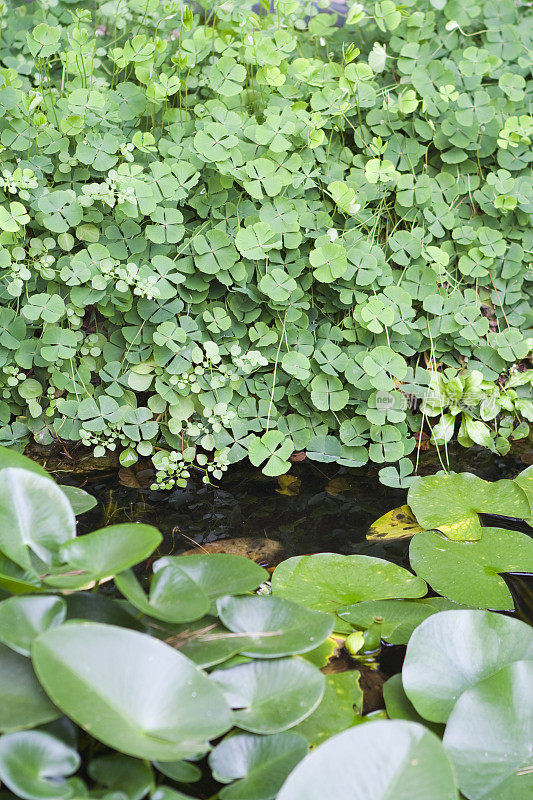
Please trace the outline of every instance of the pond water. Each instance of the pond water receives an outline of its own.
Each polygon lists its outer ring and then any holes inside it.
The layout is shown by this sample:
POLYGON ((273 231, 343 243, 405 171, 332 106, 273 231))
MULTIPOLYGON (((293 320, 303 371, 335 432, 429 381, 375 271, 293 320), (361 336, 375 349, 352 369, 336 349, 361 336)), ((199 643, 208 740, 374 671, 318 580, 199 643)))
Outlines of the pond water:
MULTIPOLYGON (((234 465, 217 486, 207 486, 193 479, 187 488, 162 493, 124 483, 150 484, 151 476, 142 471, 118 470, 69 475, 62 471, 54 476, 61 482, 71 482, 94 494, 99 500, 97 508, 80 518, 80 533, 118 522, 142 522, 155 525, 165 535, 159 554, 177 554, 196 547, 230 547, 230 552, 239 552, 271 566, 292 555, 318 552, 359 553, 387 558, 398 563, 406 564, 407 542, 368 542, 366 536, 369 526, 381 515, 406 502, 406 491, 384 487, 370 470, 347 470, 336 466, 306 461, 292 465, 291 474, 301 482, 290 489, 295 495, 280 494, 280 483, 245 465, 234 465)), ((471 471, 488 480, 514 476, 533 460, 533 447, 530 443, 519 452, 501 459, 482 449, 451 448, 449 456, 455 471, 471 471)), ((422 452, 419 473, 433 474, 440 466, 436 452, 422 452)))

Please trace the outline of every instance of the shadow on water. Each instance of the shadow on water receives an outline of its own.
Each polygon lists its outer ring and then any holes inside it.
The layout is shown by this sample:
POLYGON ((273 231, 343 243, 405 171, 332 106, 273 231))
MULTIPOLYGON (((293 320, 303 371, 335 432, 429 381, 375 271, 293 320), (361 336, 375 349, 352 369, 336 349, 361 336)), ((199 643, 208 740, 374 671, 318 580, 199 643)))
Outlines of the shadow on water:
MULTIPOLYGON (((60 481, 82 486, 98 498, 98 506, 80 519, 80 533, 106 525, 129 521, 153 524, 165 535, 160 554, 178 554, 195 547, 226 548, 271 565, 293 555, 318 552, 359 553, 382 557, 405 565, 407 554, 407 542, 368 542, 365 537, 371 523, 383 514, 406 502, 406 491, 384 487, 377 478, 377 468, 356 471, 309 461, 293 464, 291 474, 300 481, 293 488, 295 495, 281 494, 279 480, 267 477, 245 465, 234 465, 217 486, 206 486, 192 479, 187 488, 163 492, 122 484, 127 483, 150 485, 151 474, 113 469, 87 474, 61 469, 54 476, 60 481)), ((450 461, 455 471, 471 471, 488 480, 514 476, 533 460, 530 444, 529 451, 503 458, 496 457, 486 450, 455 448, 450 451, 450 461)), ((436 452, 421 452, 420 474, 431 474, 441 468, 436 452)), ((499 524, 488 519, 486 524, 499 524)))

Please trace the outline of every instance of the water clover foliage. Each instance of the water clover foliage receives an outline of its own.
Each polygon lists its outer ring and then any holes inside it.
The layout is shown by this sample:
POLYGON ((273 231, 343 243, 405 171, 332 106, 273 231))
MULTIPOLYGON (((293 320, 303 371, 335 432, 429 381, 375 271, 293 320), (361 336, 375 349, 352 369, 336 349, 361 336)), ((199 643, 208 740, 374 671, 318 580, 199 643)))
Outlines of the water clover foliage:
POLYGON ((99 455, 116 449, 127 466, 140 456, 155 456, 156 486, 184 485, 193 468, 219 478, 228 465, 247 456, 271 476, 288 471, 292 449, 305 450, 312 459, 356 466, 375 460, 386 484, 407 486, 413 478, 408 457, 415 447, 414 433, 425 423, 435 444, 445 444, 455 434, 463 445, 481 444, 501 453, 526 433, 533 413, 526 332, 531 323, 530 145, 533 133, 528 68, 532 31, 526 3, 488 0, 467 7, 453 0, 351 3, 344 18, 307 2, 280 0, 272 10, 248 1, 217 5, 202 0, 193 10, 179 0, 86 3, 1 4, 0 85, 0 442, 21 447, 28 441, 81 440, 99 455))

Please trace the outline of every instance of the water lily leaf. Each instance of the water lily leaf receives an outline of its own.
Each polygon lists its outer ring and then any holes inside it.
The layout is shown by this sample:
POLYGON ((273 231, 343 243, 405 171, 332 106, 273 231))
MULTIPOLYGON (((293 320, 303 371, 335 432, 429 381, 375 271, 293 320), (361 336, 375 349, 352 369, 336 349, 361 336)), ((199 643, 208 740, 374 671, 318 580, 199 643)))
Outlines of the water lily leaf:
POLYGON ((131 569, 115 576, 114 580, 117 587, 130 603, 146 615, 169 622, 185 622, 198 619, 206 614, 211 603, 202 588, 175 564, 167 564, 157 571, 151 578, 149 597, 146 594, 131 569))
POLYGON ((125 794, 129 800, 141 800, 154 786, 154 776, 148 763, 125 755, 114 754, 97 757, 88 764, 88 774, 96 782, 110 791, 121 792, 125 794))
POLYGON ((60 716, 60 711, 50 701, 38 682, 29 659, 0 643, 0 732, 5 733, 30 728, 52 721, 60 716))
POLYGON ((0 779, 19 797, 29 800, 59 800, 73 796, 72 788, 67 778, 77 770, 80 764, 80 758, 77 752, 59 739, 43 731, 24 731, 3 736, 0 740, 0 779))
MULTIPOLYGON (((49 473, 36 462, 24 455, 8 448, 0 446, 0 470, 10 467, 24 469, 47 478, 53 480, 49 473)), ((59 487, 67 498, 76 516, 80 515, 85 512, 96 506, 97 500, 91 495, 80 488, 68 485, 62 485, 59 487)))
POLYGON ((481 524, 478 516, 480 512, 523 518, 529 517, 529 506, 525 494, 515 482, 507 480, 492 482, 485 481, 470 473, 440 474, 417 479, 410 488, 408 495, 408 503, 419 523, 426 529, 438 529, 450 539, 465 541, 475 541, 480 539, 482 534, 481 524))
POLYGON ((183 793, 167 786, 159 786, 150 794, 150 800, 197 800, 197 799, 183 793))
MULTIPOLYGON (((341 606, 349 605, 363 600, 423 596, 427 590, 425 582, 417 578, 405 569, 382 559, 361 555, 343 555, 326 553, 316 555, 292 557, 281 563, 275 570, 272 577, 272 594, 293 600, 311 609, 334 612, 341 606)), ((352 627, 340 620, 335 625, 336 630, 350 632, 352 627)))
POLYGON ((250 734, 239 734, 226 738, 209 754, 209 764, 216 780, 231 784, 220 791, 220 800, 273 800, 289 774, 308 752, 308 745, 303 737, 291 732, 286 732, 267 736, 257 736, 250 734))
POLYGON ((319 611, 312 611, 288 600, 272 596, 238 597, 225 596, 217 601, 217 611, 221 620, 230 631, 247 635, 246 645, 239 650, 244 655, 255 657, 272 658, 307 652, 314 649, 331 634, 335 621, 333 616, 319 611))
POLYGON ((9 467, 0 471, 0 549, 11 560, 30 573, 34 572, 31 555, 35 555, 44 563, 50 565, 57 561, 59 548, 66 541, 76 536, 75 517, 69 502, 63 493, 50 479, 33 472, 15 467, 9 467))
POLYGON ((226 661, 234 656, 247 646, 248 636, 233 633, 226 628, 213 616, 207 616, 198 620, 172 627, 172 632, 164 639, 167 643, 178 649, 198 666, 204 668, 210 667, 226 661))
POLYGON ((315 711, 302 722, 297 725, 293 730, 303 735, 310 745, 314 747, 336 734, 362 721, 363 692, 359 684, 360 672, 350 670, 345 672, 326 675, 326 683, 325 692, 321 702, 315 711))
POLYGON ((38 576, 36 576, 34 571, 26 571, 0 553, 0 588, 14 595, 21 594, 41 592, 44 588, 38 576))
POLYGON ((418 712, 425 718, 435 722, 445 722, 460 695, 479 681, 495 673, 507 664, 523 659, 533 659, 533 629, 521 621, 481 610, 462 610, 458 611, 445 611, 429 618, 416 629, 409 642, 402 674, 404 688, 408 697, 418 712))
POLYGON ((169 762, 157 761, 152 762, 156 769, 164 775, 179 783, 191 783, 199 780, 202 774, 200 769, 194 764, 181 760, 169 762))
POLYGON ((0 446, 0 469, 4 469, 10 467, 14 467, 31 471, 36 473, 44 477, 52 478, 41 465, 34 461, 30 458, 12 449, 6 447, 0 446))
POLYGON ((43 631, 49 628, 60 624, 65 620, 66 612, 65 602, 59 597, 34 595, 36 596, 19 596, 10 598, 0 602, 0 641, 16 652, 29 657, 33 640, 43 631))
POLYGON ((77 487, 64 484, 59 487, 68 500, 76 517, 94 508, 97 504, 96 498, 82 489, 77 487))
POLYGON ((533 518, 533 464, 531 466, 522 471, 514 480, 514 483, 520 487, 527 497, 530 508, 530 517, 533 518))
POLYGON ((124 602, 104 595, 85 591, 67 593, 65 599, 67 610, 66 620, 86 620, 145 631, 145 626, 132 614, 136 611, 133 607, 125 606, 124 602))
POLYGON ((420 724, 399 720, 389 721, 379 720, 346 730, 329 739, 304 758, 288 778, 278 795, 278 800, 323 800, 328 797, 344 800, 387 800, 392 797, 397 800, 457 800, 457 793, 452 765, 439 739, 420 724))
POLYGON ((382 640, 395 645, 407 644, 414 630, 428 617, 440 611, 461 608, 457 604, 441 597, 433 597, 416 600, 375 600, 365 601, 349 606, 340 607, 337 612, 341 618, 357 628, 365 630, 371 627, 379 626, 380 636, 382 640))
POLYGON ((372 541, 408 539, 423 530, 408 505, 403 505, 385 514, 372 524, 366 536, 367 540, 372 541))
POLYGON ((46 584, 64 589, 80 589, 109 578, 128 569, 149 557, 162 541, 162 536, 157 529, 149 525, 135 524, 119 524, 86 534, 63 544, 60 550, 60 558, 64 565, 55 573, 45 579, 46 584))
POLYGON ((264 661, 258 660, 215 671, 210 675, 223 691, 229 704, 234 710, 235 724, 240 728, 254 733, 269 734, 278 733, 294 726, 312 713, 321 701, 325 688, 325 676, 317 669, 305 660, 300 658, 286 658, 264 661))
POLYGON ((182 556, 170 556, 159 559, 153 565, 154 574, 167 565, 174 565, 184 572, 212 599, 228 594, 244 594, 255 590, 258 586, 269 578, 269 573, 263 568, 252 560, 239 555, 220 553, 203 554, 182 556))
POLYGON ((512 598, 503 578, 497 573, 511 571, 533 571, 533 539, 520 532, 487 527, 483 529, 482 540, 475 542, 464 542, 452 541, 435 532, 425 531, 416 535, 411 542, 409 554, 411 565, 419 577, 424 578, 437 593, 453 601, 474 607, 504 610, 513 608, 512 598))
POLYGON ((383 686, 383 697, 387 713, 390 719, 401 719, 418 723, 423 724, 441 738, 444 732, 445 726, 441 724, 433 723, 429 722, 418 713, 407 696, 403 686, 401 673, 397 673, 387 680, 383 686))
POLYGON ((33 644, 32 659, 40 681, 48 694, 65 714, 96 738, 120 752, 140 758, 170 761, 205 752, 208 740, 224 733, 231 726, 231 713, 218 687, 187 658, 158 640, 145 634, 100 623, 69 622, 41 634, 33 644))
POLYGON ((521 660, 510 664, 471 687, 460 696, 449 718, 444 736, 443 743, 453 763, 461 792, 470 800, 504 800, 515 798, 525 798, 533 793, 533 773, 531 769, 531 754, 533 707, 533 660, 521 660))

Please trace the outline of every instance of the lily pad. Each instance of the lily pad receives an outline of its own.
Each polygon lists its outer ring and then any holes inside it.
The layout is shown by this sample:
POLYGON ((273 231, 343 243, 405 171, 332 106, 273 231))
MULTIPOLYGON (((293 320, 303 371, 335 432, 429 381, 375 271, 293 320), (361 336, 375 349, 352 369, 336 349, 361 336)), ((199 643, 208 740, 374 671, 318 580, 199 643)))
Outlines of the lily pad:
POLYGON ((533 660, 521 661, 508 665, 465 691, 458 700, 449 718, 444 737, 443 743, 454 765, 461 792, 470 800, 516 800, 533 796, 533 775, 531 758, 533 707, 533 660))
POLYGON ((45 564, 50 565, 57 561, 60 546, 70 539, 76 536, 75 516, 67 499, 60 489, 48 478, 27 470, 13 467, 9 467, 0 471, 0 548, 3 554, 29 573, 35 572, 32 562, 33 555, 45 564))
POLYGON ((93 736, 116 750, 136 757, 169 761, 205 752, 208 740, 224 733, 231 725, 231 713, 219 688, 187 658, 153 637, 134 631, 97 623, 71 622, 42 633, 33 645, 32 658, 38 677, 46 691, 62 711, 93 736))
POLYGON ((424 529, 418 523, 413 513, 408 505, 403 505, 388 512, 375 521, 371 526, 366 536, 367 540, 374 542, 400 540, 409 539, 424 529))
POLYGON ((60 715, 59 709, 54 706, 39 684, 30 660, 26 657, 0 643, 0 732, 7 733, 34 727, 57 719, 60 715))
POLYGON ((313 713, 292 730, 303 735, 310 745, 314 747, 320 744, 332 736, 346 729, 362 722, 363 692, 359 683, 360 672, 351 670, 340 673, 327 674, 325 692, 321 702, 313 713))
POLYGON ((390 719, 401 719, 418 723, 423 724, 441 738, 442 738, 445 728, 443 724, 432 723, 423 718, 416 710, 406 694, 403 686, 401 673, 397 673, 387 680, 383 685, 383 697, 387 713, 390 719))
POLYGON ((215 779, 223 783, 232 783, 219 791, 220 800, 273 800, 289 774, 308 752, 308 745, 303 737, 291 732, 285 732, 267 736, 256 736, 252 734, 240 734, 226 738, 209 754, 209 763, 215 779))
POLYGON ((478 541, 482 535, 482 528, 478 513, 486 513, 523 518, 529 517, 530 509, 525 493, 515 482, 508 480, 500 480, 492 483, 484 480, 470 473, 439 474, 418 479, 413 482, 408 492, 408 503, 420 525, 427 529, 438 529, 448 538, 459 541, 478 541))
MULTIPOLYGON (((406 597, 421 597, 428 591, 425 582, 405 569, 385 560, 362 555, 344 555, 324 553, 315 555, 292 557, 281 563, 275 570, 272 577, 272 594, 290 599, 314 610, 336 612, 339 607, 365 600, 406 597)), ((335 630, 347 632, 351 630, 350 626, 339 620, 335 626, 335 630)))
POLYGON ((66 604, 61 598, 53 596, 16 596, 0 602, 0 641, 16 652, 29 657, 33 640, 42 632, 50 627, 58 625, 64 621, 66 614, 66 604))
POLYGON ((217 600, 217 611, 221 620, 230 631, 247 635, 248 640, 243 648, 239 650, 243 655, 271 658, 307 652, 314 649, 331 634, 335 621, 332 615, 317 611, 312 611, 284 598, 271 596, 235 597, 227 596, 217 600))
POLYGON ((59 487, 67 498, 74 512, 75 516, 79 516, 97 506, 97 499, 80 488, 68 485, 62 485, 59 487))
POLYGON ((520 532, 487 527, 483 529, 483 538, 477 542, 462 542, 452 541, 435 532, 425 531, 413 538, 409 553, 411 566, 420 577, 427 581, 437 593, 453 601, 477 608, 489 608, 498 610, 513 609, 513 603, 511 595, 503 579, 498 573, 510 571, 533 571, 533 539, 520 532))
POLYGON ((179 783, 191 783, 199 780, 202 774, 200 769, 196 765, 186 761, 180 760, 170 762, 154 761, 153 764, 156 769, 164 775, 179 783))
POLYGON ((98 757, 92 760, 88 767, 89 776, 98 784, 112 792, 121 792, 130 800, 142 800, 154 786, 154 778, 152 770, 147 762, 120 754, 112 754, 98 757))
POLYGON ((151 580, 149 598, 145 593, 141 585, 131 570, 125 571, 114 578, 116 586, 129 602, 143 613, 154 618, 170 622, 185 622, 195 620, 205 615, 209 609, 210 604, 209 599, 199 586, 182 570, 173 563, 169 563, 155 573, 151 580))
POLYGON ((424 718, 436 722, 445 722, 461 694, 475 684, 514 661, 533 658, 533 629, 521 621, 490 612, 477 610, 444 611, 429 618, 416 629, 409 642, 402 673, 405 692, 416 709, 424 718))
POLYGON ((0 779, 16 796, 29 800, 60 800, 72 797, 73 791, 68 779, 79 767, 81 761, 77 752, 59 739, 43 731, 24 731, 3 736, 0 740, 0 779))
POLYGON ((401 645, 407 643, 416 627, 428 617, 440 611, 461 608, 457 604, 441 597, 432 597, 415 600, 387 600, 365 601, 353 605, 340 608, 337 613, 344 620, 359 629, 366 630, 372 626, 379 625, 382 640, 395 645, 401 645))
POLYGON ((533 521, 533 464, 524 470, 514 479, 514 483, 518 485, 525 494, 527 498, 530 508, 529 521, 530 525, 533 521))
POLYGON ((45 579, 45 583, 58 588, 74 590, 92 586, 96 583, 110 578, 139 563, 150 556, 162 541, 162 536, 156 528, 141 524, 119 524, 89 533, 71 540, 62 545, 59 556, 66 566, 60 568, 60 572, 55 572, 45 579))
MULTIPOLYGON (((20 468, 37 474, 48 479, 53 482, 53 478, 41 465, 19 452, 2 446, 0 446, 0 470, 10 467, 20 468)), ((97 505, 97 500, 91 495, 80 488, 68 485, 62 485, 58 487, 67 498, 76 516, 80 515, 91 509, 97 505)))
POLYGON ((390 800, 457 800, 457 793, 452 765, 439 739, 422 725, 401 720, 387 721, 379 720, 351 728, 329 739, 304 758, 288 778, 278 795, 278 800, 323 800, 328 797, 337 800, 390 800))
POLYGON ((325 676, 316 668, 305 660, 300 658, 285 658, 265 661, 253 661, 213 672, 211 676, 223 691, 229 704, 234 710, 234 722, 239 728, 256 733, 269 734, 281 732, 296 725, 312 713, 318 706, 324 694, 325 686, 325 676))
POLYGON ((23 469, 30 471, 52 480, 51 476, 46 471, 42 466, 28 457, 11 448, 0 446, 0 470, 11 467, 23 469))
POLYGON ((164 557, 154 562, 153 569, 155 573, 169 564, 176 566, 190 577, 211 600, 227 594, 243 594, 254 590, 263 582, 269 579, 269 573, 255 562, 247 558, 237 555, 221 553, 213 553, 172 557, 164 557))
POLYGON ((240 635, 232 632, 222 625, 217 618, 209 615, 193 622, 167 627, 168 635, 164 637, 166 642, 177 649, 193 661, 198 666, 204 668, 210 667, 226 661, 246 648, 249 638, 244 634, 240 635))

